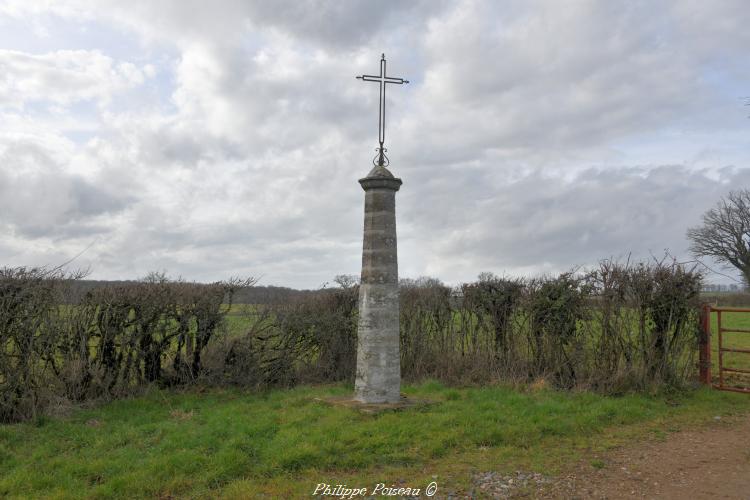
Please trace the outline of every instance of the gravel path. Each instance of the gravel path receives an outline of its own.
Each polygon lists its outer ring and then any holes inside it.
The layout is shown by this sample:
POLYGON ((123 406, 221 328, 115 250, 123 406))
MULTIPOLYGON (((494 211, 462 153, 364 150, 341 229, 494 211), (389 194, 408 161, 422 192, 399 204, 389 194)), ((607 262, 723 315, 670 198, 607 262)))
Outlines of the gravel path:
POLYGON ((474 495, 478 497, 501 498, 609 499, 631 498, 668 499, 733 499, 750 500, 750 415, 741 418, 723 419, 716 417, 711 424, 702 428, 668 434, 665 439, 635 443, 603 455, 591 457, 572 467, 568 473, 556 478, 550 478, 538 474, 518 472, 512 475, 502 475, 494 473, 481 473, 474 477, 474 495))

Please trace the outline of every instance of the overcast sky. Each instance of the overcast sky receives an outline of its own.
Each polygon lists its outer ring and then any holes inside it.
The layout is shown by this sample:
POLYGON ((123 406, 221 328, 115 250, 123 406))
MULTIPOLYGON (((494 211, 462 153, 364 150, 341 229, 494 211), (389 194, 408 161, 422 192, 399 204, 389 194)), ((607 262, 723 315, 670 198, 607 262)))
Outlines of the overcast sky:
POLYGON ((688 259, 685 231, 729 189, 750 186, 750 108, 743 105, 750 92, 750 10, 746 1, 315 1, 120 1, 104 2, 0 0, 0 266, 58 265, 81 253, 72 265, 91 268, 93 279, 138 278, 155 269, 196 281, 213 281, 234 276, 262 276, 262 284, 315 288, 338 274, 360 273, 364 194, 356 180, 368 173, 377 143, 377 85, 354 79, 355 75, 378 72, 381 51, 387 55, 389 73, 412 83, 389 87, 386 139, 392 172, 404 181, 397 197, 400 276, 432 275, 450 283, 474 279, 480 271, 527 276, 594 264, 601 258, 671 254, 688 259))

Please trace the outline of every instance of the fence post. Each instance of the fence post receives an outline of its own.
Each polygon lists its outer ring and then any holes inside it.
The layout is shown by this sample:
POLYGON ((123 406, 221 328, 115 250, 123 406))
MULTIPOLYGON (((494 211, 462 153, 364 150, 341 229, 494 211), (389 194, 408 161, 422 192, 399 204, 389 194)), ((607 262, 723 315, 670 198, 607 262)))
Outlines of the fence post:
POLYGON ((711 332, 710 328, 711 308, 710 304, 705 304, 701 307, 700 322, 699 349, 699 377, 700 383, 707 385, 711 385, 711 332))

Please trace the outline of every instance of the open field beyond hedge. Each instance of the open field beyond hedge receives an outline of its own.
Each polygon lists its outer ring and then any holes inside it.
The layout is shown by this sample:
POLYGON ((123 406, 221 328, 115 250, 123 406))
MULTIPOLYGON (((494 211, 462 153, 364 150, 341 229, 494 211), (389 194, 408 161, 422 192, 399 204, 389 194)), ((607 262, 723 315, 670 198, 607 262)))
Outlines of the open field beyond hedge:
POLYGON ((709 390, 658 396, 634 395, 607 397, 589 393, 495 387, 454 389, 432 382, 404 388, 407 395, 433 400, 437 404, 407 411, 368 415, 318 402, 315 397, 349 394, 350 386, 301 387, 260 393, 226 390, 181 393, 154 390, 141 397, 113 402, 98 408, 72 411, 71 415, 42 419, 38 422, 0 426, 0 496, 72 498, 91 497, 244 497, 256 495, 310 495, 319 482, 372 488, 378 482, 424 488, 433 479, 444 492, 469 490, 472 472, 528 470, 553 474, 574 460, 635 438, 657 439, 684 426, 705 421, 717 416, 750 411, 749 396, 709 390))
MULTIPOLYGON (((750 330, 750 313, 734 313, 722 312, 722 327, 750 330)), ((725 348, 750 349, 750 333, 729 332, 723 334, 723 344, 725 348)), ((714 382, 718 383, 718 329, 717 312, 711 314, 711 326, 712 336, 711 340, 712 350, 712 374, 714 378, 714 382)), ((724 367, 750 370, 750 353, 724 353, 724 367)), ((726 374, 726 378, 730 385, 736 385, 750 387, 750 376, 743 374, 726 374)))
MULTIPOLYGON (((227 326, 229 335, 239 335, 248 327, 248 314, 252 314, 256 306, 245 304, 234 304, 227 315, 227 326)), ((723 328, 736 328, 750 330, 750 313, 730 313, 724 312, 722 318, 723 328)), ((750 349, 750 333, 724 333, 724 346, 746 349, 750 349)), ((713 375, 718 376, 718 333, 717 313, 713 312, 711 316, 713 375)), ((732 353, 725 355, 725 366, 737 368, 750 369, 750 354, 732 353)), ((735 307, 750 309, 750 304, 743 304, 735 307)))

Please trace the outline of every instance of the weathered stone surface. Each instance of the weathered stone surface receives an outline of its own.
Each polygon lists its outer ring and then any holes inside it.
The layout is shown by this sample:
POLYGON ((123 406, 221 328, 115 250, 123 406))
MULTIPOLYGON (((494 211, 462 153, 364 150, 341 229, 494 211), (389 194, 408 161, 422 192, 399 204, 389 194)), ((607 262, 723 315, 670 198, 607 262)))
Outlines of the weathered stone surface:
POLYGON ((400 400, 399 308, 396 222, 395 217, 395 195, 403 182, 395 177, 384 167, 376 166, 367 176, 359 181, 365 191, 364 235, 359 310, 357 367, 354 400, 367 404, 396 403, 400 400))

